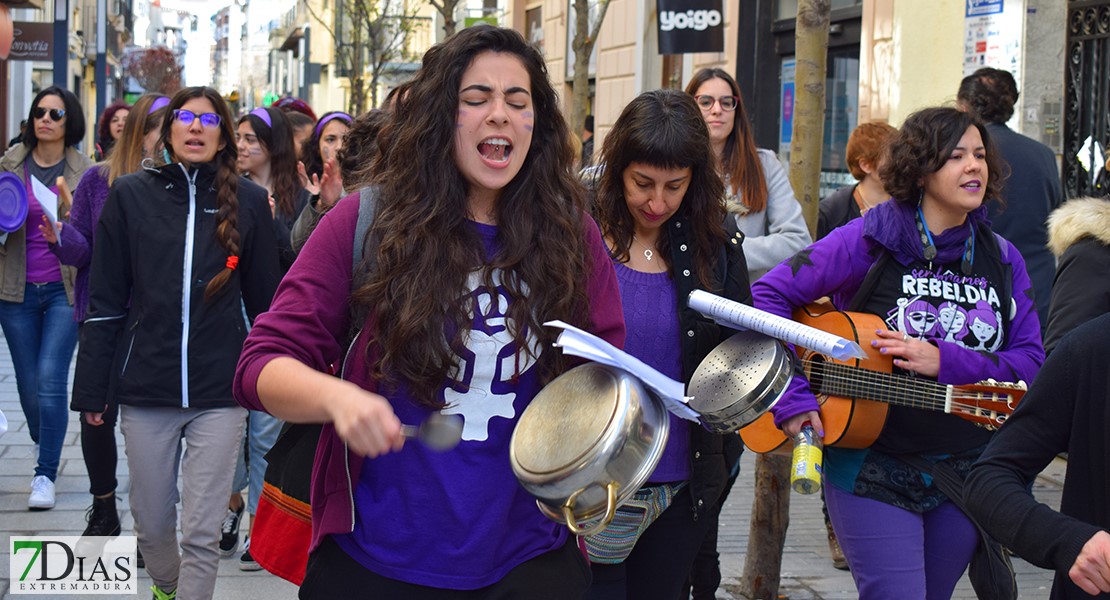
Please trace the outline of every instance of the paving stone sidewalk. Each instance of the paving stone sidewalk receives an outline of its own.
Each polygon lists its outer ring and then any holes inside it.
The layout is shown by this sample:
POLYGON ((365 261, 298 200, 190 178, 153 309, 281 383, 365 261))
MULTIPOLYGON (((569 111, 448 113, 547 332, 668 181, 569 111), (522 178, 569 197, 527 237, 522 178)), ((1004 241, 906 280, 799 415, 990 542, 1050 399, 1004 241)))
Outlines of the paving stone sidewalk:
MULTIPOLYGON (((57 508, 42 512, 28 512, 26 505, 33 471, 32 446, 18 399, 14 374, 6 341, 0 341, 0 408, 8 418, 10 431, 0 436, 0 524, 4 544, 0 564, 0 598, 10 598, 9 557, 11 535, 78 535, 84 530, 86 509, 90 506, 87 475, 81 455, 77 414, 71 413, 57 484, 57 508)), ((784 553, 780 598, 837 600, 857 597, 849 573, 832 568, 829 556, 819 497, 793 496, 789 529, 784 553)), ((745 453, 739 478, 722 515, 719 545, 724 580, 717 599, 728 600, 741 598, 738 591, 748 540, 748 524, 753 495, 754 454, 745 453)), ((263 571, 249 573, 238 570, 238 553, 234 558, 221 560, 215 598, 233 600, 252 598, 279 600, 296 598, 296 587, 263 571)), ((1053 573, 1036 568, 1015 557, 1014 561, 1022 598, 1046 598, 1051 585, 1053 573)), ((1051 506, 1058 507, 1066 463, 1058 458, 1038 479, 1033 489, 1037 497, 1051 506)), ((126 501, 129 479, 120 435, 119 506, 125 534, 131 532, 133 523, 126 501)), ((974 594, 965 575, 953 598, 974 600, 974 594)), ((141 573, 139 596, 114 596, 120 598, 149 597, 150 578, 141 573)))

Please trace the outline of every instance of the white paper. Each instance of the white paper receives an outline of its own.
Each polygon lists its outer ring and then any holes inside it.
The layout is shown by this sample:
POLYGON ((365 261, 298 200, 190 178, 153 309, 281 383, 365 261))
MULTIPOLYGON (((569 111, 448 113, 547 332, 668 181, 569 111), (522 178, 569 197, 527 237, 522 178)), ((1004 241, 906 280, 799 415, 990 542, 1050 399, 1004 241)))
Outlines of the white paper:
MULTIPOLYGON (((32 191, 42 208, 50 223, 50 225, 57 233, 57 202, 58 196, 53 192, 35 176, 31 176, 32 191)), ((57 240, 57 244, 61 246, 61 236, 56 234, 57 240)), ((37 224, 28 224, 32 226, 37 226, 37 224)))
POLYGON ((847 360, 851 358, 866 358, 866 354, 856 343, 824 331, 700 290, 695 290, 689 294, 688 305, 708 317, 724 325, 735 328, 753 330, 786 342, 841 360, 847 360))
POLYGON ((635 357, 628 354, 597 337, 564 322, 556 320, 545 323, 545 325, 563 329, 555 344, 563 349, 565 353, 624 370, 635 376, 658 395, 666 407, 672 414, 691 421, 699 422, 699 414, 687 405, 688 399, 684 393, 685 387, 683 383, 674 380, 664 375, 635 357))

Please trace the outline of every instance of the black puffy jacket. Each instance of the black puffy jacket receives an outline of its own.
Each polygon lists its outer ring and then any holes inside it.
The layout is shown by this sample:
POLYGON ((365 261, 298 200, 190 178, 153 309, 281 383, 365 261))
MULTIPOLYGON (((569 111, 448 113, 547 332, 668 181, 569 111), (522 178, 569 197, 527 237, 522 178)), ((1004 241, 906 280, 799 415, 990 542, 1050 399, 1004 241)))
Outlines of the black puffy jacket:
POLYGON ((97 228, 90 270, 89 313, 81 331, 72 405, 73 410, 103 411, 109 402, 148 407, 214 408, 235 406, 231 386, 242 343, 254 318, 268 308, 280 278, 276 240, 266 190, 244 179, 239 178, 237 224, 240 240, 239 261, 225 289, 206 302, 205 287, 228 264, 228 254, 216 238, 217 196, 215 186, 216 169, 210 162, 187 171, 183 165, 171 164, 121 177, 113 184, 97 228))

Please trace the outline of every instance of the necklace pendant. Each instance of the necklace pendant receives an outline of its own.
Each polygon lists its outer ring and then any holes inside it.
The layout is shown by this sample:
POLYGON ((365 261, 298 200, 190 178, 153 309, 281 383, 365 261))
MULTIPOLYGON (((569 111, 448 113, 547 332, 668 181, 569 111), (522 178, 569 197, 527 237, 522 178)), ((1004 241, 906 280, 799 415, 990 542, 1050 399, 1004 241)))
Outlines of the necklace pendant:
POLYGON ((650 249, 646 249, 645 248, 644 253, 645 258, 650 262, 653 258, 654 252, 650 249))

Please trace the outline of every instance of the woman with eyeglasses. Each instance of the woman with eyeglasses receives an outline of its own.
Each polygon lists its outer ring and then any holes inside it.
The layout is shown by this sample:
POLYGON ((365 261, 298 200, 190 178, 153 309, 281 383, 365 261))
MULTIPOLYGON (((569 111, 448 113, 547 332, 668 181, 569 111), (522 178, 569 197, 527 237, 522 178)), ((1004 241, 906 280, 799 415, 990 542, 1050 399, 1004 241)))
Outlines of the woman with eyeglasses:
POLYGON ((745 237, 744 248, 752 283, 776 265, 808 245, 812 239, 785 171, 773 152, 756 147, 749 120, 738 85, 731 75, 721 69, 707 68, 697 72, 687 85, 686 92, 694 97, 706 122, 720 173, 726 185, 726 205, 745 237))
MULTIPOLYGON (((76 268, 74 317, 79 329, 85 320, 88 301, 89 268, 95 237, 95 229, 108 196, 111 184, 120 177, 140 170, 144 164, 151 166, 158 149, 158 136, 170 99, 160 94, 146 94, 136 101, 115 147, 108 160, 87 170, 73 194, 72 214, 69 222, 54 229, 44 222, 39 228, 50 244, 50 248, 63 264, 76 268)), ((117 444, 115 430, 119 407, 113 398, 107 398, 107 403, 84 406, 74 404, 70 407, 81 412, 81 442, 82 454, 89 477, 93 502, 83 536, 117 536, 121 529, 116 503, 117 444)))
POLYGON ((216 90, 194 86, 177 92, 169 103, 159 139, 170 163, 120 177, 114 182, 96 228, 90 275, 88 316, 82 328, 74 388, 74 406, 105 406, 110 398, 119 405, 119 422, 125 441, 131 485, 129 500, 141 550, 154 585, 154 598, 212 598, 215 589, 221 523, 229 495, 246 412, 234 403, 231 387, 235 366, 251 320, 267 309, 279 279, 277 249, 266 190, 238 176, 236 162, 237 151, 228 108, 216 90), (181 543, 177 539, 178 468, 182 479, 181 543))
POLYGON ((10 148, 0 161, 0 172, 15 174, 26 193, 26 210, 0 215, 0 322, 12 357, 20 403, 34 448, 31 458, 35 465, 28 502, 30 510, 46 510, 55 507, 55 482, 68 421, 67 398, 68 371, 77 338, 73 304, 75 269, 62 264, 50 250, 49 243, 38 225, 68 218, 69 209, 62 195, 58 195, 58 179, 63 178, 68 189, 74 189, 93 161, 75 147, 85 135, 85 122, 80 104, 71 92, 52 85, 35 95, 21 143, 10 148))

